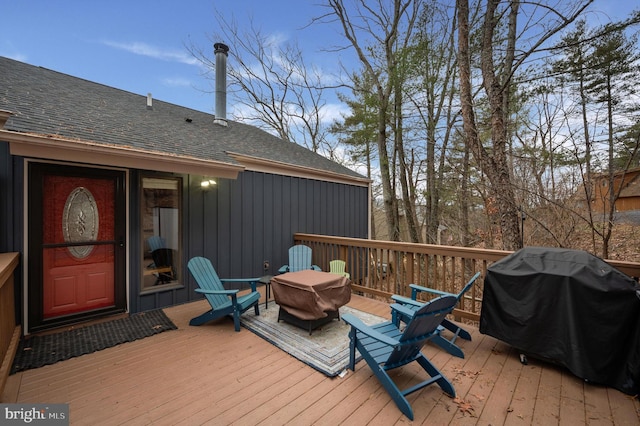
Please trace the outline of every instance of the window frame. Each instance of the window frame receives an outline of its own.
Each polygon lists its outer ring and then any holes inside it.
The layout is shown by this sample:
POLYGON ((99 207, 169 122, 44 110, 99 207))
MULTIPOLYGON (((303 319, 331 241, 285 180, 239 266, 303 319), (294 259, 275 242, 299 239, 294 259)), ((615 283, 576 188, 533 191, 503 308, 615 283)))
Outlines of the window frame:
POLYGON ((140 295, 180 288, 184 288, 182 257, 183 247, 183 226, 184 206, 183 201, 184 197, 183 188, 184 177, 172 175, 140 174, 139 219, 140 223, 139 240, 140 245, 138 257, 142 263, 139 276, 140 282, 140 295), (163 234, 156 229, 160 226, 155 223, 153 212, 149 215, 150 209, 158 209, 158 216, 162 209, 175 209, 175 226, 176 234, 170 237, 167 249, 170 251, 171 269, 167 270, 163 267, 161 273, 154 272, 149 267, 155 263, 149 243, 149 238, 153 236, 162 238, 163 234), (170 203, 155 200, 149 201, 147 195, 149 190, 166 191, 176 191, 170 203), (156 186, 145 186, 147 182, 156 186), (167 278, 167 282, 162 281, 167 278))

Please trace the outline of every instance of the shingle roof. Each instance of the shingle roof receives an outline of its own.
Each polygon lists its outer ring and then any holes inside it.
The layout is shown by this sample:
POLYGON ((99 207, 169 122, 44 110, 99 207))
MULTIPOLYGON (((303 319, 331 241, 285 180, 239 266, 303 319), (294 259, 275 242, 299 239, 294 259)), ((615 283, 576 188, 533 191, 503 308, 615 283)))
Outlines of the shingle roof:
POLYGON ((265 160, 278 162, 360 178, 362 175, 294 143, 284 141, 256 127, 230 120, 227 127, 215 124, 213 115, 154 99, 151 110, 147 108, 147 97, 6 58, 0 56, 0 109, 13 113, 4 126, 5 130, 60 136, 64 138, 75 139, 113 146, 132 148, 236 164, 238 162, 228 153, 236 153, 265 160))

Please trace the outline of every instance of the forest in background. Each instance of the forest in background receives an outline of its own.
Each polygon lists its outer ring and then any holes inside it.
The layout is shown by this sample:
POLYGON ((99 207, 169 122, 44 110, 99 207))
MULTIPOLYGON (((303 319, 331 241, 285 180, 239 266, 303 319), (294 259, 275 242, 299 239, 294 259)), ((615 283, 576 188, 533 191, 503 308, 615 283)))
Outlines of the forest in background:
MULTIPOLYGON (((584 249, 604 258, 638 260, 637 224, 616 220, 616 203, 623 188, 615 180, 639 167, 640 111, 637 82, 640 76, 640 54, 637 35, 640 10, 619 21, 595 21, 594 0, 547 0, 524 2, 513 0, 325 0, 309 26, 321 26, 341 36, 342 44, 327 47, 327 51, 351 53, 353 60, 341 65, 341 72, 329 79, 294 41, 279 44, 255 27, 240 28, 220 12, 212 41, 224 40, 231 44, 228 75, 229 92, 235 106, 234 119, 250 123, 363 172, 373 180, 372 210, 377 212, 371 225, 373 238, 515 250, 524 245, 553 246, 584 249), (329 95, 337 96, 348 110, 338 120, 326 121, 329 95)), ((213 72, 216 66, 210 50, 190 45, 190 52, 213 72)))

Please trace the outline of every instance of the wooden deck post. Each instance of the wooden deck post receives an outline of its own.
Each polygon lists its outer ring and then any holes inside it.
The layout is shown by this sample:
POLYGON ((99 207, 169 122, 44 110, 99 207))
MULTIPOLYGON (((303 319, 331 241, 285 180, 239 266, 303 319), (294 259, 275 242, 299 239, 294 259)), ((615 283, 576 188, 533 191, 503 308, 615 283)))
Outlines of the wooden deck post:
POLYGON ((2 396, 7 379, 8 378, 18 345, 21 333, 21 326, 16 324, 15 311, 14 272, 19 263, 19 253, 0 253, 0 397, 2 396))

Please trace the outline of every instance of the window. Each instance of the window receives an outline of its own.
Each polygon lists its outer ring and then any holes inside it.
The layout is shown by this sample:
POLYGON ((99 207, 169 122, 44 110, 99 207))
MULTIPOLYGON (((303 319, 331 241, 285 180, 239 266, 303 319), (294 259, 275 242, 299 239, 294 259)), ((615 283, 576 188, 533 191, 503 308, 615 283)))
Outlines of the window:
POLYGON ((181 224, 181 178, 172 178, 142 177, 142 186, 141 208, 143 277, 141 290, 150 290, 178 284, 181 270, 180 260, 181 224))

